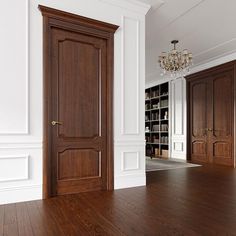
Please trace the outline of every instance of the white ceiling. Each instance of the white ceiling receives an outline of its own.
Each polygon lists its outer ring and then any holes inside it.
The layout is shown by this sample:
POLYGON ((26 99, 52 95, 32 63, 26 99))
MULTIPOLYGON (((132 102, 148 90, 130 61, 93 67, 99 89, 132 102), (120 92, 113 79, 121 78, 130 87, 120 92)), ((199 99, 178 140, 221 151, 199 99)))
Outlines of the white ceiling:
POLYGON ((160 72, 157 62, 159 54, 163 51, 169 51, 172 47, 169 42, 174 39, 178 39, 180 42, 177 49, 181 50, 186 48, 193 53, 194 59, 194 66, 200 65, 225 55, 232 53, 236 51, 236 29, 235 25, 236 19, 236 0, 226 0, 224 1, 218 0, 140 0, 139 1, 150 4, 152 8, 147 15, 146 20, 146 83, 159 78, 160 72))

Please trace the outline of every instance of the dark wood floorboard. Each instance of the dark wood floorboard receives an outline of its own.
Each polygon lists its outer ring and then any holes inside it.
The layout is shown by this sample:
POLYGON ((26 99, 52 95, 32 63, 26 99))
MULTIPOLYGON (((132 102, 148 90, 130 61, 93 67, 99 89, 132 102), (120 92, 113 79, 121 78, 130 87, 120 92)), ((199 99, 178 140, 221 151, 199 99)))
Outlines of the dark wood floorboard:
POLYGON ((6 236, 18 235, 18 226, 16 210, 16 204, 8 204, 10 205, 5 205, 4 210, 4 222, 3 231, 3 235, 6 236))
POLYGON ((202 167, 190 168, 152 172, 147 173, 147 186, 107 192, 103 191, 77 194, 57 197, 46 200, 35 201, 23 203, 12 204, 0 206, 0 236, 4 236, 8 235, 13 236, 51 236, 110 235, 117 236, 122 235, 139 236, 162 236, 182 235, 193 236, 197 235, 204 236, 227 236, 236 235, 236 170, 228 167, 206 165, 202 167))
POLYGON ((33 235, 33 230, 31 225, 29 216, 26 203, 20 203, 16 204, 16 210, 18 226, 18 230, 19 236, 29 236, 33 235))
POLYGON ((3 236, 4 228, 4 205, 1 205, 0 208, 0 236, 3 236))

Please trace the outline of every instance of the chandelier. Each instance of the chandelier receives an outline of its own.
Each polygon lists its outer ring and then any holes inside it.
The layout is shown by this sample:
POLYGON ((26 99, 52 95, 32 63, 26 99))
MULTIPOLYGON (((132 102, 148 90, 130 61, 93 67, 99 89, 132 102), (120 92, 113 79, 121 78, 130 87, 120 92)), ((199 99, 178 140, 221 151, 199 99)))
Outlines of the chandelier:
POLYGON ((192 64, 192 53, 189 53, 187 49, 183 50, 182 52, 178 52, 176 48, 176 44, 180 41, 176 40, 174 40, 170 43, 174 45, 174 47, 169 53, 163 52, 162 53, 159 57, 159 63, 162 70, 162 71, 161 75, 165 75, 167 72, 170 73, 171 77, 181 76, 182 75, 183 76, 189 73, 189 69, 192 64))

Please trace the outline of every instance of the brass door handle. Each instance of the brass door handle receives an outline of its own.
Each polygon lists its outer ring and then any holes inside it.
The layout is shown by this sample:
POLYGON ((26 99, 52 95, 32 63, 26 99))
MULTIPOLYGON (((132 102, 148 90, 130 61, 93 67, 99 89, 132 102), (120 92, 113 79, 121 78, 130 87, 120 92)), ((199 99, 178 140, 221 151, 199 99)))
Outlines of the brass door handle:
POLYGON ((214 129, 208 128, 208 131, 212 132, 213 130, 214 129))
POLYGON ((53 126, 58 125, 62 125, 64 123, 57 121, 52 121, 51 123, 53 126))

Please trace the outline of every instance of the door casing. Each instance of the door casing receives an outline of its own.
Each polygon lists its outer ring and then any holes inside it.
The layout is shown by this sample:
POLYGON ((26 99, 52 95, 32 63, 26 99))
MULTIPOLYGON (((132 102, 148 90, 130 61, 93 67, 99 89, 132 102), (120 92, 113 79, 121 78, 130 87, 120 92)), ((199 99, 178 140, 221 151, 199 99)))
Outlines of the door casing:
POLYGON ((48 198, 52 196, 51 191, 52 187, 51 186, 52 181, 51 176, 51 129, 50 106, 50 98, 51 94, 50 87, 51 76, 50 65, 51 61, 50 52, 50 44, 49 39, 51 28, 56 27, 70 30, 76 32, 85 33, 88 35, 96 36, 104 39, 107 41, 107 101, 108 99, 107 108, 108 113, 107 116, 107 172, 108 173, 107 180, 107 190, 114 190, 114 177, 113 132, 113 90, 114 56, 114 34, 118 27, 118 26, 69 13, 55 9, 39 5, 39 9, 43 16, 43 198, 48 198))

